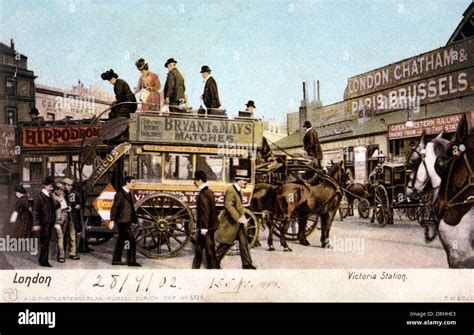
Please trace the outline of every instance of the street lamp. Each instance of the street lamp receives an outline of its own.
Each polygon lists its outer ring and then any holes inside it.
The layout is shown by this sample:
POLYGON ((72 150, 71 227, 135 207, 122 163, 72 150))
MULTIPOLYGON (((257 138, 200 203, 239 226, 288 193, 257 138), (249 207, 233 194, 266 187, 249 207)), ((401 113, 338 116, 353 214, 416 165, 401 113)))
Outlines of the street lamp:
POLYGON ((383 153, 382 150, 381 150, 377 157, 378 161, 381 165, 385 162, 386 157, 383 153))

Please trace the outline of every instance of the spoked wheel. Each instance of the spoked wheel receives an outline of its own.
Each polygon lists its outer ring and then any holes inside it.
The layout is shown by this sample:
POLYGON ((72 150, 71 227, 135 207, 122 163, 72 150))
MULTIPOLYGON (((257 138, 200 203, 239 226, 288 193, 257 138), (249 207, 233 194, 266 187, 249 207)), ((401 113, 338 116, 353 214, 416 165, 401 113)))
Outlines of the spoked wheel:
POLYGON ((386 190, 383 185, 377 185, 375 192, 375 215, 380 226, 382 227, 391 222, 391 218, 390 207, 388 195, 386 190))
POLYGON ((417 207, 409 207, 405 209, 405 213, 409 220, 414 221, 418 220, 419 212, 417 207))
MULTIPOLYGON (((298 219, 291 219, 291 221, 286 232, 285 236, 287 240, 296 241, 298 240, 298 219)), ((308 217, 307 222, 305 229, 305 236, 308 237, 317 227, 320 231, 320 227, 318 227, 318 223, 319 215, 315 214, 308 217)), ((272 226, 273 232, 279 239, 281 237, 280 230, 281 225, 283 225, 283 220, 280 218, 276 218, 272 226)))
POLYGON ((357 204, 358 212, 360 217, 365 219, 369 217, 370 211, 370 202, 366 199, 361 199, 358 199, 358 206, 357 204))
POLYGON ((147 257, 156 259, 172 257, 180 254, 184 249, 190 240, 194 223, 194 219, 190 208, 182 201, 177 197, 169 194, 159 193, 146 196, 135 204, 135 208, 137 213, 138 224, 132 229, 136 239, 137 246, 137 250, 147 257))
MULTIPOLYGON (((244 208, 244 213, 245 217, 249 220, 246 226, 246 227, 248 246, 249 249, 253 247, 259 236, 259 223, 257 219, 257 218, 253 212, 246 208, 244 208)), ((239 248, 238 241, 235 241, 233 246, 228 253, 233 254, 238 254, 239 252, 239 248)))
POLYGON ((438 231, 434 213, 432 208, 428 205, 425 205, 420 208, 419 213, 419 219, 418 219, 421 226, 424 227, 425 231, 425 242, 428 243, 432 242, 436 237, 438 233, 438 231))

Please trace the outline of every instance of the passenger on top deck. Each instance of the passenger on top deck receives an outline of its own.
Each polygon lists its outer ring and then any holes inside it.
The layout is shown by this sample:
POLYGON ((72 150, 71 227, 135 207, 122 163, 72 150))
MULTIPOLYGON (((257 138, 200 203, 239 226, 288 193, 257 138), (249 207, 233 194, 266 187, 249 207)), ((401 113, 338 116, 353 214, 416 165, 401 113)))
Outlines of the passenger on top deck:
POLYGON ((250 100, 249 100, 246 105, 247 107, 245 111, 239 111, 239 117, 247 117, 251 118, 254 117, 254 109, 256 108, 255 103, 254 101, 250 100))
POLYGON ((181 113, 186 111, 181 107, 185 105, 185 83, 184 78, 176 66, 177 62, 174 58, 169 58, 166 62, 164 66, 168 69, 167 79, 165 84, 164 89, 165 104, 169 105, 170 112, 177 113, 181 113))
POLYGON ((160 92, 161 84, 157 74, 149 71, 149 67, 147 62, 142 58, 141 58, 135 62, 137 69, 142 73, 135 88, 135 94, 141 92, 141 100, 142 102, 141 111, 159 111, 161 98, 160 97, 160 92))
POLYGON ((114 91, 116 99, 112 104, 112 109, 109 115, 109 119, 120 117, 130 118, 130 113, 135 113, 137 108, 135 96, 131 90, 127 82, 119 78, 117 74, 111 69, 101 74, 101 78, 110 82, 114 87, 114 91))

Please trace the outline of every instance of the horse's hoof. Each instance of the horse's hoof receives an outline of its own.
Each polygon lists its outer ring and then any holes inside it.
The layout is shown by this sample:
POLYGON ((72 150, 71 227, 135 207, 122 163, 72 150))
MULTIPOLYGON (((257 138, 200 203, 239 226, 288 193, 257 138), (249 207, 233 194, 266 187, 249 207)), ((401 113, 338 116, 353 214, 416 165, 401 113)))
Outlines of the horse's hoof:
POLYGON ((291 252, 294 250, 290 249, 292 248, 286 247, 284 248, 284 252, 291 252))
POLYGON ((275 248, 273 246, 269 246, 268 251, 275 251, 275 248))
POLYGON ((305 238, 304 240, 301 240, 299 241, 301 245, 308 246, 310 245, 309 240, 308 242, 305 238))
POLYGON ((325 243, 327 244, 324 244, 323 243, 322 248, 327 249, 333 249, 332 245, 329 243, 325 243))

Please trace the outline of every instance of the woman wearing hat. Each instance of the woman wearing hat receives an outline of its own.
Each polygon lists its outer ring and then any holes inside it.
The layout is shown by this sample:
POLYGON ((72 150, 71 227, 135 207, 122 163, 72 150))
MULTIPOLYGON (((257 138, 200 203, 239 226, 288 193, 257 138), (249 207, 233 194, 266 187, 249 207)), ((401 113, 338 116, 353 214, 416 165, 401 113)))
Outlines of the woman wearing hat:
POLYGON ((28 238, 32 236, 32 214, 29 209, 28 197, 27 197, 25 188, 23 188, 21 184, 15 188, 15 194, 17 198, 14 210, 10 219, 10 222, 15 224, 14 229, 14 234, 13 234, 15 238, 28 238))
POLYGON ((142 92, 141 97, 142 104, 141 111, 160 110, 160 92, 161 84, 157 74, 149 71, 148 64, 142 57, 134 63, 141 74, 138 83, 135 89, 135 94, 141 92, 142 92))
POLYGON ((109 119, 120 117, 130 118, 130 113, 134 113, 137 108, 135 95, 132 92, 128 83, 121 79, 119 79, 117 74, 111 69, 101 74, 101 78, 110 82, 114 87, 114 91, 116 99, 112 104, 113 106, 111 111, 109 114, 109 119))

